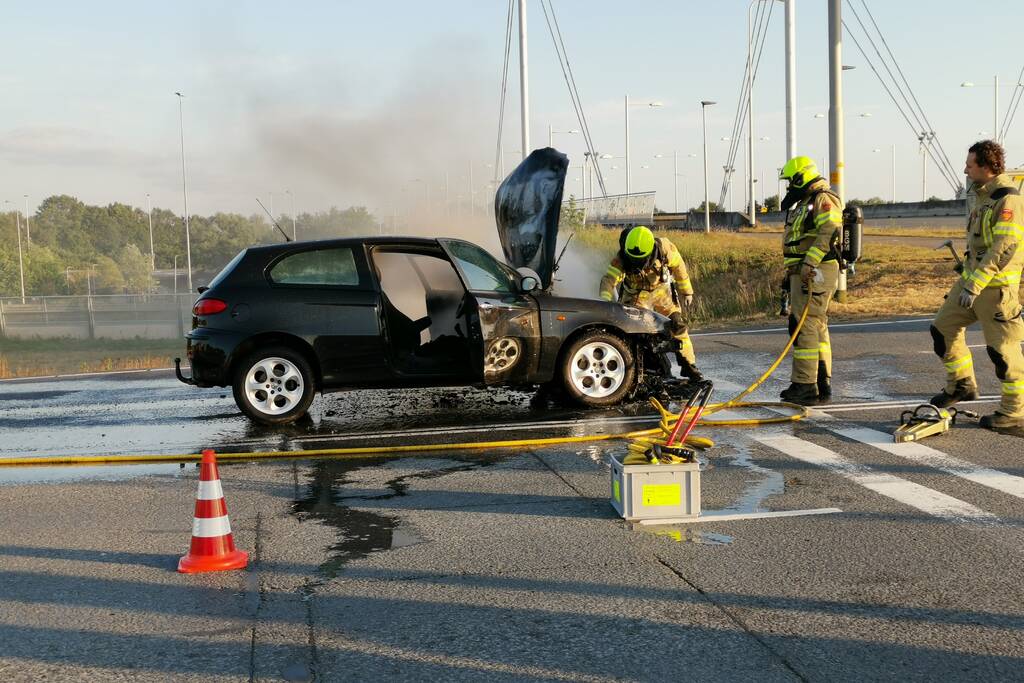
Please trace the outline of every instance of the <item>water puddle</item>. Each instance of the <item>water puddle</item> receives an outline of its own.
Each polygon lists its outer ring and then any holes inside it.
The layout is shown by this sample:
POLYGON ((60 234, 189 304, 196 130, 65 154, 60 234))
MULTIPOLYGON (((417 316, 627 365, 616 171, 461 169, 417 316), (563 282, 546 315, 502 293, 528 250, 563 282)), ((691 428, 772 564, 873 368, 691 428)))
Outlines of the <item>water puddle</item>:
POLYGON ((690 527, 678 528, 641 528, 645 531, 659 537, 664 537, 680 543, 692 543, 700 545, 719 546, 732 544, 733 536, 694 529, 690 527))
POLYGON ((732 505, 719 511, 725 513, 744 513, 763 512, 768 510, 764 507, 764 502, 767 498, 784 493, 785 489, 785 480, 782 474, 773 470, 763 467, 752 461, 751 451, 742 443, 730 444, 732 453, 719 456, 732 459, 732 466, 746 468, 753 476, 745 480, 745 486, 739 497, 732 505))
POLYGON ((184 471, 179 463, 161 463, 159 464, 118 464, 91 466, 50 466, 0 467, 0 486, 7 485, 46 483, 61 483, 84 480, 117 481, 151 475, 182 475, 184 471))
MULTIPOLYGON (((498 458, 490 457, 486 460, 470 455, 434 455, 431 460, 440 459, 446 461, 446 465, 398 475, 367 493, 357 493, 360 484, 352 474, 359 469, 382 468, 401 458, 383 457, 355 461, 329 460, 308 463, 309 479, 304 497, 296 478, 296 499, 292 511, 304 517, 320 520, 337 529, 339 540, 329 547, 327 560, 320 565, 320 571, 327 578, 334 578, 348 562, 366 557, 372 553, 402 548, 425 542, 412 526, 387 513, 359 509, 360 501, 378 501, 409 495, 410 481, 430 479, 489 466, 516 456, 512 454, 498 458)), ((405 457, 402 462, 414 463, 416 459, 405 457)))

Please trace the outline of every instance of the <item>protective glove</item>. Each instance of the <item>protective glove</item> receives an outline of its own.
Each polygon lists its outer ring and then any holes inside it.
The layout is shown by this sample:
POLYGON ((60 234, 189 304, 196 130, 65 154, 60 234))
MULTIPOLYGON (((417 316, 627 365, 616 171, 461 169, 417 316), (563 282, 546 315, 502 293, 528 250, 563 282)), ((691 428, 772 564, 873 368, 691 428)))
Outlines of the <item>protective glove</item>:
POLYGON ((971 292, 965 289, 961 291, 959 298, 959 305, 964 308, 968 309, 972 308, 978 295, 971 292))
POLYGON ((682 300, 685 306, 688 308, 692 307, 694 300, 694 294, 686 294, 682 296, 682 300))
POLYGON ((686 329, 687 325, 685 320, 682 314, 678 311, 672 313, 669 317, 673 327, 673 331, 680 332, 686 329))
POLYGON ((805 263, 801 266, 800 277, 803 284, 806 285, 809 283, 814 276, 815 271, 815 267, 809 264, 805 263))

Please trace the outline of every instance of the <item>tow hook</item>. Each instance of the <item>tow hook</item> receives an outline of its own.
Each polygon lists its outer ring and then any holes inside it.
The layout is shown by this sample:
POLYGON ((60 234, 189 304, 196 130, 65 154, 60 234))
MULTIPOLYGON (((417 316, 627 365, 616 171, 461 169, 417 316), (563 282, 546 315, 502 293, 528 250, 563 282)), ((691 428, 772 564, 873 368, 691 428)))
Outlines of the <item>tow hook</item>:
POLYGON ((175 373, 179 381, 191 385, 197 385, 197 383, 194 379, 190 378, 186 378, 182 373, 180 365, 182 359, 178 358, 174 358, 175 369, 175 373))

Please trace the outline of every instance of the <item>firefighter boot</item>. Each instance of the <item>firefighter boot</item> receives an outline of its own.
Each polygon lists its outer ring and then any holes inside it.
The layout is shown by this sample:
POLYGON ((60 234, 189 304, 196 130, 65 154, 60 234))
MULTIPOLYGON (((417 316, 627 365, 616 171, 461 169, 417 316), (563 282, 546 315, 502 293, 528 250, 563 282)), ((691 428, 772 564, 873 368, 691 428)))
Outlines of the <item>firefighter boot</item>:
POLYGON ((810 406, 817 405, 819 401, 819 397, 817 384, 813 383, 803 384, 794 382, 785 390, 781 392, 780 396, 783 401, 805 406, 810 406))
POLYGON ((694 364, 680 355, 677 355, 677 360, 680 365, 680 377, 695 382, 703 380, 703 376, 694 364))
POLYGON ((1003 414, 997 411, 992 414, 982 416, 979 422, 980 427, 992 430, 1015 429, 1024 428, 1024 417, 1011 417, 1003 414))
POLYGON ((832 393, 831 383, 831 379, 827 372, 825 361, 819 361, 818 366, 817 382, 818 400, 819 403, 826 403, 830 401, 832 393))
POLYGON ((965 378, 956 381, 954 392, 952 394, 948 393, 944 390, 930 399, 930 403, 939 408, 946 408, 960 401, 976 400, 979 396, 976 383, 971 378, 965 378))

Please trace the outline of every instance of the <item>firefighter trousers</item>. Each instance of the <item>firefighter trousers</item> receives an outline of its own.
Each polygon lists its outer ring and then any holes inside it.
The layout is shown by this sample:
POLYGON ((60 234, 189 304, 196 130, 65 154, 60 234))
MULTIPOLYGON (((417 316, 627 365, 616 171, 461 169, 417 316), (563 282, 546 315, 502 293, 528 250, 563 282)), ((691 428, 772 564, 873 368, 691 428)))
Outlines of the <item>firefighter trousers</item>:
POLYGON ((959 305, 959 298, 962 291, 962 282, 958 280, 952 287, 934 320, 931 330, 935 352, 943 361, 947 374, 946 392, 953 394, 957 381, 967 379, 976 384, 972 354, 965 341, 965 329, 972 324, 980 321, 987 352, 995 367, 995 372, 1001 383, 1001 400, 998 412, 1011 417, 1024 417, 1024 357, 1021 350, 1024 333, 1019 292, 1016 287, 985 288, 977 297, 972 308, 968 309, 959 305))
POLYGON ((837 261, 823 261, 806 289, 801 282, 799 272, 790 275, 789 280, 792 312, 789 321, 790 331, 794 330, 809 297, 810 305, 805 322, 794 343, 791 382, 810 385, 817 381, 820 362, 826 378, 832 378, 832 355, 828 325, 828 308, 838 286, 839 266, 837 261))

